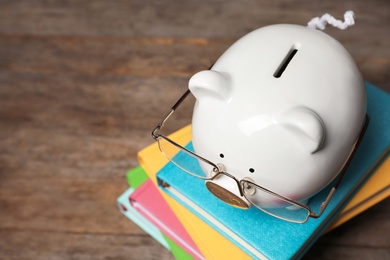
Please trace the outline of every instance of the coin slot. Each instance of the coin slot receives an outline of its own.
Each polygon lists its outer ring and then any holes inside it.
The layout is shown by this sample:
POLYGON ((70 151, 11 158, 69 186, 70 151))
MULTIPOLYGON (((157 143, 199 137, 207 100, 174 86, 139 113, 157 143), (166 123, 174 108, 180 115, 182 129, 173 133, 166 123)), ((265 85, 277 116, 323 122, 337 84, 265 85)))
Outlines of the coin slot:
POLYGON ((278 68, 275 72, 273 76, 276 78, 280 78, 286 69, 289 64, 296 54, 298 50, 295 46, 288 52, 288 53, 281 64, 280 64, 278 68))

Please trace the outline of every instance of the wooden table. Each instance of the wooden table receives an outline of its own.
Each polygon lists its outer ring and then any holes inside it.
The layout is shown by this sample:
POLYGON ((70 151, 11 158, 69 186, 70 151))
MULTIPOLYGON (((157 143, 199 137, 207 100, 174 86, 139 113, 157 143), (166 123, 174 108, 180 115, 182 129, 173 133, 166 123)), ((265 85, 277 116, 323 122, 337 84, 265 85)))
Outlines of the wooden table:
MULTIPOLYGON (((153 142, 149 133, 171 105, 186 88, 189 79, 195 72, 208 68, 235 40, 256 28, 275 23, 293 23, 305 25, 311 18, 328 12, 341 19, 345 10, 355 10, 358 24, 345 31, 329 28, 325 31, 345 45, 357 62, 365 79, 390 93, 390 3, 384 0, 358 1, 223 1, 105 1, 101 0, 87 1, 12 1, 0 0, 0 259, 173 259, 172 255, 134 224, 126 219, 116 208, 116 199, 127 187, 124 175, 127 169, 137 166, 136 152, 153 142)), ((390 259, 390 200, 388 199, 321 238, 306 255, 305 259, 390 259)), ((169 127, 171 131, 190 122, 191 107, 180 112, 180 119, 169 127)))

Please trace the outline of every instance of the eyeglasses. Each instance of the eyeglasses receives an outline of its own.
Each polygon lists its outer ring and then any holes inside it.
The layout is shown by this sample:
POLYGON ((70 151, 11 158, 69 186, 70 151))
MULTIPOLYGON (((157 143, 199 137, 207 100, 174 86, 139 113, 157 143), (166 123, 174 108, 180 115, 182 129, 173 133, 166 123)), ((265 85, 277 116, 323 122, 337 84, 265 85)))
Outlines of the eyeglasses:
POLYGON ((353 149, 343 167, 337 176, 335 183, 325 201, 321 203, 318 214, 305 204, 269 190, 257 184, 251 178, 246 178, 239 180, 233 175, 227 172, 223 164, 217 164, 195 153, 189 149, 180 145, 166 136, 159 133, 167 121, 188 96, 191 92, 187 90, 172 107, 168 114, 157 126, 152 132, 152 136, 158 143, 159 148, 163 155, 183 171, 195 177, 205 180, 207 187, 215 196, 233 206, 241 208, 248 208, 248 205, 242 198, 245 198, 248 202, 262 211, 277 218, 287 221, 297 223, 303 223, 307 222, 309 218, 318 218, 322 215, 342 180, 363 137, 369 122, 369 117, 367 113, 359 136, 353 145, 353 149), (231 192, 211 182, 223 176, 227 177, 237 185, 241 198, 231 192), (201 163, 204 168, 210 168, 210 172, 205 172, 200 165, 201 163), (274 205, 269 205, 269 201, 273 201, 274 205))

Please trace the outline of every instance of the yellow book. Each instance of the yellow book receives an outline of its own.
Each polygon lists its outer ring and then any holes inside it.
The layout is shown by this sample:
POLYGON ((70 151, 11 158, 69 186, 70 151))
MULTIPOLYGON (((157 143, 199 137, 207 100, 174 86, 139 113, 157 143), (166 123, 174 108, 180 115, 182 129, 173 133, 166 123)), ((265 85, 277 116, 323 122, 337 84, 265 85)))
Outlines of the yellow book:
MULTIPOLYGON (((200 219, 186 208, 159 189, 162 195, 184 226, 206 259, 251 259, 249 256, 226 238, 200 219)), ((390 196, 390 159, 386 158, 377 168, 375 172, 357 193, 327 230, 328 231, 340 225, 365 210, 389 196, 390 196)), ((157 186, 156 174, 169 161, 161 154, 157 142, 139 151, 138 158, 140 164, 153 182, 157 186)), ((170 138, 174 140, 183 147, 191 141, 191 126, 189 125, 170 135, 170 138)))
POLYGON ((350 201, 333 223, 328 227, 327 232, 339 226, 355 216, 373 206, 386 198, 390 196, 390 158, 388 157, 383 160, 383 161, 378 167, 373 174, 359 191, 355 195, 350 201))

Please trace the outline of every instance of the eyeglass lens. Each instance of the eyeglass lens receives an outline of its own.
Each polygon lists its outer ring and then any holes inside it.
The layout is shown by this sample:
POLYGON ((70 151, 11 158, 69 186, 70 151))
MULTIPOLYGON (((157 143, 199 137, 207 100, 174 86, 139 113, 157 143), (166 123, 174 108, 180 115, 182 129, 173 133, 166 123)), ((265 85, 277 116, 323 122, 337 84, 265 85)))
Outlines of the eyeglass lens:
POLYGON ((244 194, 245 198, 252 204, 264 212, 281 219, 293 222, 302 223, 306 222, 310 213, 307 209, 299 205, 286 200, 273 194, 258 186, 244 180, 241 182, 245 184, 243 186, 244 194))
MULTIPOLYGON (((205 174, 205 172, 200 165, 199 160, 190 153, 176 146, 168 140, 161 136, 158 140, 159 148, 162 153, 173 163, 180 168, 186 172, 196 177, 204 179, 210 178, 212 174, 205 174)), ((211 173, 213 167, 202 162, 200 163, 206 164, 203 165, 205 169, 210 168, 207 172, 211 173)))

